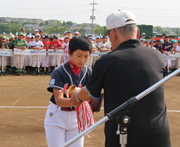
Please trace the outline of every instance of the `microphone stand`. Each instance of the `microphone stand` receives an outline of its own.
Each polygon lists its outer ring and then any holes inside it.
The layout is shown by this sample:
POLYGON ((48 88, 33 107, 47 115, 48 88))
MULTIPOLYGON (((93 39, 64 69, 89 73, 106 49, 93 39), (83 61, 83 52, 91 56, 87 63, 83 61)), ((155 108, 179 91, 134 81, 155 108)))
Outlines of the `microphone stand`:
POLYGON ((61 147, 67 147, 82 137, 90 132, 96 128, 100 125, 109 120, 114 119, 118 122, 118 129, 116 133, 117 134, 119 135, 120 133, 120 141, 121 147, 126 147, 127 141, 127 128, 130 123, 130 119, 128 115, 127 116, 128 110, 128 108, 132 107, 135 104, 144 97, 159 87, 167 81, 179 73, 180 73, 180 68, 178 69, 169 75, 153 85, 136 96, 129 99, 125 102, 110 112, 106 114, 106 116, 88 128, 82 132, 72 138, 62 145, 61 147))

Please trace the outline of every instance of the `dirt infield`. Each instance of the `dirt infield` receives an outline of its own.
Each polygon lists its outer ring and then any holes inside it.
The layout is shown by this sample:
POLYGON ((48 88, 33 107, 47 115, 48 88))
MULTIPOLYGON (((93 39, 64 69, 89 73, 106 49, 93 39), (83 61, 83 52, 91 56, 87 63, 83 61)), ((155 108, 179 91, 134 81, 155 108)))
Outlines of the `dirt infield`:
MULTIPOLYGON (((8 75, 4 77, 0 77, 0 146, 5 147, 47 147, 46 142, 43 124, 44 122, 44 117, 49 103, 49 99, 51 95, 46 89, 48 85, 50 80, 50 76, 27 76, 25 75, 20 77, 8 75), (20 105, 22 107, 16 107, 20 105)), ((165 98, 168 110, 179 110, 176 112, 168 111, 168 115, 171 134, 172 147, 179 147, 180 141, 180 100, 179 98, 180 94, 179 85, 180 81, 180 77, 175 77, 166 83, 165 84, 165 98)), ((104 147, 104 135, 103 131, 104 125, 102 125, 87 135, 85 137, 85 147, 104 147)), ((102 109, 100 113, 95 113, 96 120, 100 119, 104 116, 102 109)))

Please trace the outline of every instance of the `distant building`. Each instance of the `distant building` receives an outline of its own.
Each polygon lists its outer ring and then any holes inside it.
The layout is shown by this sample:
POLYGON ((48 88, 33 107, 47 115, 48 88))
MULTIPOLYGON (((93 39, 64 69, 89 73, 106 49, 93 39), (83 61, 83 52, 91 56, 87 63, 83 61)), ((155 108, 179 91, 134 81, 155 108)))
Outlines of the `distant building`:
POLYGON ((41 19, 37 19, 23 18, 18 18, 4 17, 0 17, 1 18, 1 22, 12 22, 13 21, 21 23, 21 24, 25 22, 33 22, 38 24, 38 25, 42 22, 44 21, 41 19))

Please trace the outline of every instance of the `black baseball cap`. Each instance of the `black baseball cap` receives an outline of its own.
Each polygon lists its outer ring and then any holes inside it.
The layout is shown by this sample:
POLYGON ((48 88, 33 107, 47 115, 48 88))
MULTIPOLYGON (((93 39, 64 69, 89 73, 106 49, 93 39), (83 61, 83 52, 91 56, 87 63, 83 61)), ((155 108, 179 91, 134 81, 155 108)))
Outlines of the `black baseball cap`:
POLYGON ((162 36, 166 35, 166 33, 163 33, 162 36))
POLYGON ((46 34, 44 38, 49 38, 48 34, 47 36, 46 34))
POLYGON ((165 35, 165 38, 169 38, 169 36, 167 35, 165 35))
POLYGON ((55 35, 52 37, 57 39, 59 38, 55 35))
POLYGON ((156 42, 161 42, 160 39, 157 39, 156 42))

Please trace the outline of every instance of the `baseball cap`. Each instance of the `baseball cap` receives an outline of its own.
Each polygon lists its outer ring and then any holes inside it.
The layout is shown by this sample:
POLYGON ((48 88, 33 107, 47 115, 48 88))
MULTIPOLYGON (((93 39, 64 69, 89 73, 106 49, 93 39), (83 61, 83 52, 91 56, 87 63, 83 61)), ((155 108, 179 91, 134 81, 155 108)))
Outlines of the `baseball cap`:
POLYGON ((166 33, 163 33, 162 36, 166 35, 166 33))
POLYGON ((157 39, 156 42, 160 42, 160 39, 157 39))
POLYGON ((81 34, 77 31, 73 34, 77 35, 81 34))
POLYGON ((58 36, 55 35, 52 37, 58 39, 58 36))
POLYGON ((100 39, 100 37, 98 36, 95 38, 100 39))
POLYGON ((48 34, 47 36, 46 34, 44 38, 49 38, 48 34))
POLYGON ((42 30, 39 31, 40 33, 44 31, 42 30))
POLYGON ((71 31, 67 31, 66 33, 71 33, 71 31))
POLYGON ((35 31, 38 31, 38 29, 35 29, 35 31))
POLYGON ((65 36, 64 39, 67 38, 69 38, 69 36, 65 36))
POLYGON ((29 35, 27 35, 27 38, 31 38, 31 36, 29 35))
POLYGON ((22 31, 21 33, 20 31, 18 34, 19 37, 19 35, 23 35, 22 31))
POLYGON ((34 34, 33 36, 32 34, 31 38, 35 38, 34 34))
POLYGON ((152 38, 150 35, 148 38, 152 38))
POLYGON ((169 38, 169 36, 167 35, 165 35, 165 38, 169 38))
POLYGON ((40 37, 40 34, 36 34, 35 37, 40 37))
POLYGON ((173 43, 177 43, 177 41, 173 39, 170 41, 173 43))
POLYGON ((59 40, 63 40, 63 38, 59 38, 59 40))
POLYGON ((145 37, 146 33, 144 32, 140 35, 144 35, 145 37))
POLYGON ((104 36, 108 36, 110 32, 110 29, 114 29, 116 28, 123 27, 130 24, 137 24, 136 18, 134 14, 132 12, 128 11, 123 11, 119 10, 114 12, 113 13, 108 16, 107 16, 106 20, 106 24, 108 29, 106 33, 105 32, 104 36))
POLYGON ((21 31, 25 31, 25 28, 22 28, 21 31))

